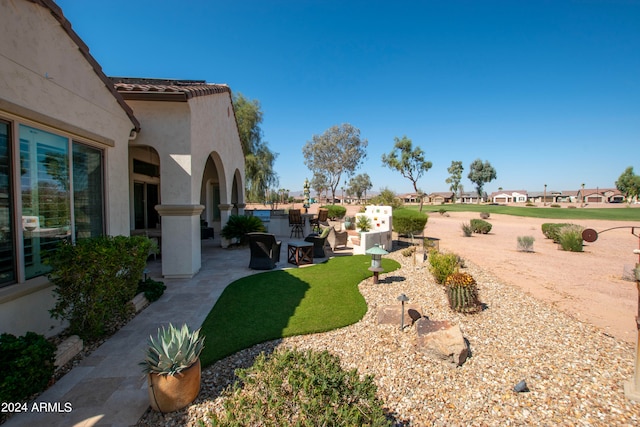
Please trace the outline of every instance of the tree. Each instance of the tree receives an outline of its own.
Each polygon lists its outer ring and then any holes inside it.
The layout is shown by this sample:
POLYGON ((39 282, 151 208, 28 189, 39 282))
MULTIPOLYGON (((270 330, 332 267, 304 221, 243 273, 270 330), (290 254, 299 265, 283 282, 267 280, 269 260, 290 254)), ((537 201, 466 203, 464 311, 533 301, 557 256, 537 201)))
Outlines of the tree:
POLYGON ((462 188, 460 182, 462 177, 462 173, 464 169, 461 161, 452 161, 450 167, 446 170, 450 173, 450 177, 446 179, 446 183, 450 184, 450 189, 453 193, 453 201, 455 202, 456 198, 456 194, 460 188, 460 193, 462 193, 462 188))
POLYGON ((314 175, 310 183, 310 187, 316 191, 317 197, 320 201, 324 192, 326 200, 326 192, 329 187, 327 182, 324 176, 319 174, 314 174, 314 175))
POLYGON ((401 199, 396 196, 395 192, 393 192, 390 188, 385 187, 380 190, 379 194, 371 199, 371 202, 375 205, 390 206, 394 209, 399 208, 403 203, 401 199))
POLYGON ((264 201, 270 187, 277 186, 278 178, 274 170, 274 163, 278 154, 271 151, 266 142, 262 140, 262 131, 260 127, 263 117, 259 101, 246 99, 241 93, 233 94, 233 105, 238 126, 238 130, 245 158, 245 190, 247 199, 254 201, 264 201))
POLYGON ((349 124, 333 125, 321 135, 314 135, 311 141, 307 141, 303 148, 303 153, 305 160, 305 164, 314 174, 323 176, 332 194, 332 205, 335 201, 335 193, 343 175, 352 176, 354 172, 366 157, 367 139, 360 139, 360 130, 349 124))
POLYGON ((640 176, 635 174, 632 166, 628 166, 615 183, 617 188, 626 198, 628 203, 631 203, 631 200, 640 196, 640 176))
POLYGON ((478 202, 479 204, 479 199, 482 197, 484 184, 485 184, 497 178, 497 174, 495 170, 487 160, 483 163, 481 159, 476 159, 471 163, 470 167, 470 171, 468 175, 469 180, 476 185, 476 189, 479 197, 478 202))
POLYGON ((394 149, 388 154, 382 154, 382 161, 383 165, 389 167, 390 169, 399 171, 403 177, 407 178, 412 182, 415 192, 420 195, 420 212, 422 211, 423 205, 423 192, 418 189, 417 182, 425 172, 427 172, 432 166, 432 162, 424 159, 424 151, 417 145, 414 150, 412 146, 412 141, 405 136, 401 139, 394 137, 395 144, 394 149))
POLYGON ((369 176, 366 172, 362 174, 359 174, 354 177, 350 179, 348 186, 348 194, 355 195, 359 201, 362 199, 363 194, 366 195, 366 192, 372 188, 372 184, 369 176))

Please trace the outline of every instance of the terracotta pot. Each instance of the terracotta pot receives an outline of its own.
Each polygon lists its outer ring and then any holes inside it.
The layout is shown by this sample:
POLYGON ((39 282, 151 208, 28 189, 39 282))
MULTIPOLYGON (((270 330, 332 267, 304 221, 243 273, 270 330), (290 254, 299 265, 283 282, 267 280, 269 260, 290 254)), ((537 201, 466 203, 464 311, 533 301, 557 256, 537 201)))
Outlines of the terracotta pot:
POLYGON ((148 383, 148 391, 151 407, 155 410, 164 413, 173 412, 183 408, 195 400, 199 393, 201 380, 201 366, 199 358, 198 361, 188 368, 173 376, 149 373, 147 377, 148 383))

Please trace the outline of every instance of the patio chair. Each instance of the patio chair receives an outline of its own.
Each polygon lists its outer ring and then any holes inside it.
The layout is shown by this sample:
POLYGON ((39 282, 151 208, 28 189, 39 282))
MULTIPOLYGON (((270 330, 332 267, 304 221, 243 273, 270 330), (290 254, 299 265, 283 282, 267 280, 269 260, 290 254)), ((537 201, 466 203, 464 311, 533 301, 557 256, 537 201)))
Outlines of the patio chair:
POLYGON ((309 220, 310 224, 312 227, 314 232, 320 234, 322 230, 320 226, 322 225, 328 227, 329 225, 327 221, 328 219, 328 209, 320 208, 318 212, 318 216, 309 220))
POLYGON ((314 258, 325 258, 326 256, 324 248, 328 237, 333 227, 327 227, 323 230, 321 234, 317 234, 313 233, 309 235, 304 239, 306 242, 310 242, 314 244, 314 258))
POLYGON ((302 237, 304 232, 303 229, 304 224, 304 220, 299 209, 289 209, 289 225, 291 228, 290 238, 295 234, 295 237, 302 237))
POLYGON ((269 270, 275 268, 276 263, 280 261, 281 241, 277 241, 274 234, 256 232, 246 234, 249 240, 251 256, 250 261, 249 268, 260 270, 269 270))
POLYGON ((338 246, 342 246, 345 248, 347 247, 348 237, 348 233, 346 230, 342 231, 335 230, 333 226, 327 237, 327 241, 334 252, 338 246))

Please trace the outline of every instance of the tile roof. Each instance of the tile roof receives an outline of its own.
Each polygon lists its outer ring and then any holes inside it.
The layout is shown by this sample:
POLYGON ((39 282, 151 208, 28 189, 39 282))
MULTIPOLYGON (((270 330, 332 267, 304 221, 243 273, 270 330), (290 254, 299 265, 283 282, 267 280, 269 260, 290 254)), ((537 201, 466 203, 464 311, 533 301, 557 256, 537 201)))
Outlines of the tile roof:
POLYGON ((163 79, 111 77, 116 91, 126 99, 149 100, 161 100, 185 102, 191 98, 221 93, 231 93, 230 88, 225 84, 211 84, 201 80, 179 80, 163 79))

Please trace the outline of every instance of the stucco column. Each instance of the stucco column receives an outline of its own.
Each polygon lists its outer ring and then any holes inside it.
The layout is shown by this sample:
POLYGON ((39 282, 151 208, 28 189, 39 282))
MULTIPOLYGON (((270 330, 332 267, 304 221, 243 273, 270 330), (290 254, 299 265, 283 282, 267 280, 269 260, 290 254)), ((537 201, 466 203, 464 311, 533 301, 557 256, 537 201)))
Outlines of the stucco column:
POLYGON ((246 203, 236 203, 236 206, 238 210, 238 215, 244 215, 245 213, 246 203))
MULTIPOLYGON (((231 204, 219 204, 218 206, 220 210, 221 220, 221 226, 223 229, 228 222, 233 205, 231 204)), ((221 247, 226 248, 230 246, 230 241, 221 236, 221 247)))
POLYGON ((162 218, 162 241, 161 245, 162 267, 162 275, 167 278, 191 278, 201 269, 200 215, 205 206, 188 204, 172 205, 163 204, 154 206, 162 218))

